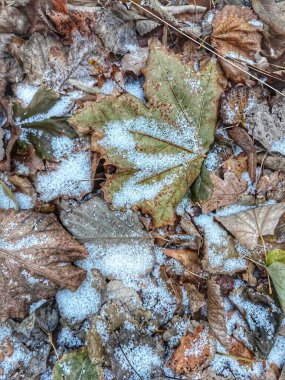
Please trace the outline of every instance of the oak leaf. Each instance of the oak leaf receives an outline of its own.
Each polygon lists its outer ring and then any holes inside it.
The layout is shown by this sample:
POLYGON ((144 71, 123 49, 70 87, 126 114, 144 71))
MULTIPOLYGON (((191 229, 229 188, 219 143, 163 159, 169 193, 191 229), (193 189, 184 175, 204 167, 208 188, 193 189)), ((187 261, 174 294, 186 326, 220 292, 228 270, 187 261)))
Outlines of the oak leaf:
POLYGON ((189 66, 182 64, 178 56, 172 55, 163 49, 152 46, 146 68, 145 96, 148 100, 147 106, 136 98, 128 94, 117 97, 109 97, 94 103, 86 102, 83 109, 79 110, 69 121, 79 133, 87 134, 92 129, 92 150, 99 152, 106 161, 106 168, 112 163, 117 169, 115 174, 109 176, 103 188, 105 199, 119 209, 132 206, 135 210, 140 209, 143 213, 152 215, 154 227, 159 227, 175 223, 175 210, 185 193, 199 174, 203 160, 213 139, 217 117, 218 103, 222 88, 219 81, 222 77, 215 61, 210 61, 198 73, 189 66))
POLYGON ((211 38, 212 45, 218 54, 225 58, 225 59, 218 57, 218 59, 227 77, 237 83, 247 83, 249 76, 243 71, 247 71, 247 64, 256 65, 256 58, 261 49, 261 38, 262 24, 257 19, 253 11, 247 7, 242 8, 234 5, 226 5, 223 9, 217 12, 213 20, 213 30, 211 38))
POLYGON ((282 214, 285 212, 285 202, 281 202, 281 203, 259 207, 232 215, 228 216, 215 217, 226 229, 238 239, 241 244, 250 249, 254 249, 257 245, 259 237, 266 235, 273 235, 276 227, 282 214))
POLYGON ((210 176, 214 189, 213 193, 208 201, 202 204, 202 213, 206 214, 220 207, 227 206, 236 203, 239 199, 248 186, 246 181, 242 179, 238 180, 236 176, 230 172, 226 172, 224 175, 224 180, 217 176, 212 173, 211 172, 210 176))
POLYGON ((85 276, 85 271, 70 264, 74 261, 86 258, 86 250, 62 228, 53 214, 43 214, 33 211, 21 211, 17 213, 13 211, 0 212, 0 285, 1 293, 0 298, 2 307, 0 313, 0 319, 15 318, 23 318, 27 313, 30 304, 40 299, 53 297, 58 287, 76 290, 85 276))

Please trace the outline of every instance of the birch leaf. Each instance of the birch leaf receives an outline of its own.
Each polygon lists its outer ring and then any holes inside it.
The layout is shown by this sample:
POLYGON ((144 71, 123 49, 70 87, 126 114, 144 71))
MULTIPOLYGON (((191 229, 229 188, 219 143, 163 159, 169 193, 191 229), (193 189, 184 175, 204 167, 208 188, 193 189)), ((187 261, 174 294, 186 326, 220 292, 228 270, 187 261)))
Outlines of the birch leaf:
POLYGON ((266 235, 273 235, 276 227, 282 214, 285 212, 285 202, 281 202, 281 203, 259 207, 243 212, 228 216, 216 217, 217 220, 232 234, 238 239, 241 244, 250 249, 254 249, 257 245, 259 237, 266 235))
POLYGON ((2 306, 0 312, 0 319, 15 318, 24 318, 30 304, 44 298, 51 298, 59 287, 66 287, 72 290, 76 290, 85 276, 85 271, 70 264, 74 261, 86 258, 86 250, 62 228, 53 214, 43 214, 32 211, 21 211, 17 213, 12 211, 0 212, 0 295, 0 302, 2 306))
POLYGON ((220 82, 222 76, 216 62, 212 60, 200 71, 196 71, 189 65, 182 64, 178 56, 172 55, 163 49, 152 46, 145 72, 145 97, 149 100, 147 105, 128 94, 117 97, 109 97, 97 102, 86 102, 70 121, 76 130, 82 133, 87 133, 92 130, 92 149, 101 153, 101 157, 106 160, 106 167, 110 164, 115 165, 117 169, 115 174, 109 176, 103 188, 105 199, 118 209, 132 206, 134 210, 138 210, 153 217, 153 226, 159 227, 174 223, 176 207, 199 174, 206 153, 213 140, 217 118, 218 104, 222 89, 220 82))
POLYGON ((275 249, 268 252, 266 256, 266 264, 267 270, 270 276, 279 299, 280 304, 284 313, 285 311, 285 278, 284 274, 285 270, 285 250, 275 249))

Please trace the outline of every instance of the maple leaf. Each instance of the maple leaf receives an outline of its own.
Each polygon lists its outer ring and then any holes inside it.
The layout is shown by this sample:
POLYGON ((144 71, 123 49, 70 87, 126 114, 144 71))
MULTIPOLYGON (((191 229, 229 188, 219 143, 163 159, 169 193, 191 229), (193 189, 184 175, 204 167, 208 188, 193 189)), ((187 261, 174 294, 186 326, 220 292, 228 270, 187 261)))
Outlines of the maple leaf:
POLYGON ((202 212, 206 214, 220 207, 226 206, 237 202, 242 194, 247 188, 248 186, 246 181, 242 179, 238 180, 234 174, 230 172, 226 172, 224 175, 224 180, 210 172, 210 177, 214 188, 213 192, 209 200, 202 204, 202 212))
POLYGON ((117 169, 116 173, 109 176, 103 188, 105 199, 119 209, 131 206, 136 210, 140 209, 143 213, 152 215, 154 227, 158 227, 175 223, 175 209, 199 173, 206 153, 213 140, 217 118, 218 102, 223 88, 219 81, 222 76, 215 61, 209 61, 200 71, 196 71, 189 65, 182 64, 178 56, 172 55, 163 49, 152 46, 145 72, 145 96, 148 100, 147 106, 136 98, 128 94, 117 97, 109 97, 97 102, 87 102, 69 121, 79 133, 87 134, 92 129, 92 150, 100 152, 106 163, 115 165, 117 169))
POLYGON ((273 235, 276 227, 281 216, 285 211, 285 202, 281 202, 281 203, 259 207, 243 212, 228 216, 215 217, 228 231, 238 239, 241 244, 250 249, 254 249, 257 245, 259 237, 266 235, 273 235))
POLYGON ((247 64, 256 65, 256 58, 261 49, 261 39, 262 23, 258 21, 253 11, 247 7, 243 8, 233 5, 226 5, 223 9, 217 12, 213 20, 213 30, 211 38, 212 45, 216 50, 218 54, 227 59, 227 60, 217 57, 227 77, 237 83, 246 83, 249 78, 247 74, 243 72, 247 71, 247 64), (242 68, 245 71, 241 71, 238 67, 242 68))
POLYGON ((98 380, 102 379, 101 372, 100 368, 95 364, 91 363, 88 354, 87 348, 80 348, 80 349, 69 352, 63 355, 62 358, 57 361, 54 369, 53 380, 60 380, 64 378, 71 380, 79 380, 77 379, 86 380, 98 380))
POLYGON ((0 313, 1 319, 14 318, 23 318, 26 314, 30 304, 40 299, 53 297, 58 287, 66 287, 75 291, 85 277, 85 271, 70 264, 72 262, 86 257, 86 250, 62 228, 53 214, 43 214, 33 211, 21 211, 17 213, 12 211, 0 212, 0 285, 1 293, 0 298, 2 307, 0 313))

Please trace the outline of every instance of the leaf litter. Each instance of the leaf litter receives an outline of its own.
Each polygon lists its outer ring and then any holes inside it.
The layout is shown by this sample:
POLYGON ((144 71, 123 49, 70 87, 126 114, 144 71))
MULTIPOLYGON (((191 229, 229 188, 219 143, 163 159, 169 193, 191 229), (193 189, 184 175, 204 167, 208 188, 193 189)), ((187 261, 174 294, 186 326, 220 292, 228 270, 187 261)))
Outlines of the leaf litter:
POLYGON ((282 379, 285 363, 284 312, 284 140, 283 116, 284 102, 282 68, 285 64, 282 41, 284 18, 281 11, 273 19, 267 7, 283 9, 281 4, 254 0, 251 5, 239 1, 233 5, 217 2, 209 13, 203 2, 194 4, 153 0, 122 2, 67 0, 2 1, 0 12, 0 244, 1 271, 0 379, 80 379, 135 380, 207 378, 224 379, 282 379))

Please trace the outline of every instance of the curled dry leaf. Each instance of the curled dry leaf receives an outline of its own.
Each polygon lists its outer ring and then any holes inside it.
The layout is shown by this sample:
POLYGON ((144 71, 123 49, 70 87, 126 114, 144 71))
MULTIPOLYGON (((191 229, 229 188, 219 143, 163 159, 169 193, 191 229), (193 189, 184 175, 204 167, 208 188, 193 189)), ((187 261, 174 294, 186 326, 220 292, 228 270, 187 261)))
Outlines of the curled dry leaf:
POLYGON ((190 305, 191 314, 193 315, 198 311, 204 306, 206 305, 206 303, 205 296, 197 290, 196 286, 194 284, 188 283, 186 283, 183 285, 187 293, 190 305))
POLYGON ((283 2, 276 2, 273 0, 252 0, 252 6, 257 15, 269 26, 276 35, 281 36, 285 36, 285 7, 283 2))
POLYGON ((142 71, 145 67, 147 62, 148 54, 148 48, 139 48, 139 47, 125 55, 121 61, 122 68, 122 72, 124 73, 129 72, 133 72, 136 76, 140 75, 142 71))
POLYGON ((176 350, 168 363, 168 365, 171 369, 180 374, 192 374, 199 370, 201 370, 207 366, 212 359, 216 349, 215 340, 210 334, 208 325, 203 325, 193 322, 193 331, 182 337, 180 344, 176 350))
POLYGON ((243 173, 247 172, 247 156, 245 153, 241 153, 236 157, 232 157, 223 162, 223 171, 227 173, 227 171, 232 173, 239 179, 240 179, 243 173))
POLYGON ((218 58, 227 78, 232 80, 236 83, 247 83, 249 77, 245 72, 240 70, 239 67, 246 71, 247 71, 247 64, 255 65, 257 63, 256 59, 261 49, 261 39, 262 23, 258 22, 256 16, 252 10, 248 7, 242 8, 232 5, 226 5, 223 9, 217 12, 213 20, 213 30, 211 38, 212 46, 214 47, 218 54, 227 59, 218 58), (234 63, 234 67, 231 63, 234 63))
POLYGON ((218 208, 236 203, 239 199, 248 186, 246 181, 242 179, 238 180, 236 176, 230 172, 226 172, 224 175, 224 180, 215 175, 210 172, 210 177, 214 188, 213 192, 209 200, 202 204, 202 213, 206 214, 218 208))
POLYGON ((228 231, 238 239, 241 244, 250 249, 254 249, 257 245, 259 238, 265 235, 274 235, 274 230, 278 223, 281 216, 285 211, 285 202, 281 202, 281 203, 259 207, 243 212, 228 216, 215 217, 228 231))
POLYGON ((255 182, 256 178, 256 169, 257 159, 256 148, 252 140, 248 134, 243 128, 236 126, 235 126, 228 131, 229 135, 234 141, 234 142, 242 148, 247 155, 248 159, 248 170, 250 178, 252 182, 255 182))
POLYGON ((47 215, 32 211, 21 211, 17 213, 13 211, 0 212, 0 269, 1 273, 0 282, 1 293, 0 297, 2 307, 0 313, 1 319, 14 318, 22 318, 26 315, 29 305, 37 300, 54 296, 58 287, 76 290, 85 277, 85 271, 70 264, 76 260, 84 259, 86 255, 85 249, 62 228, 53 214, 47 215))
POLYGON ((273 172, 268 175, 265 175, 260 178, 258 182, 256 191, 257 191, 258 196, 264 196, 267 192, 275 189, 280 179, 280 174, 277 170, 276 172, 273 172))
POLYGON ((147 106, 136 98, 128 94, 117 97, 109 97, 95 103, 87 102, 69 121, 80 134, 94 130, 92 137, 92 149, 100 153, 107 163, 115 165, 117 169, 115 174, 109 176, 103 187, 105 199, 119 209, 130 206, 152 216, 155 228, 175 223, 175 211, 180 201, 200 172, 205 153, 213 140, 217 117, 218 102, 222 89, 220 82, 222 77, 216 62, 211 60, 200 72, 194 71, 191 66, 182 64, 179 56, 172 55, 163 49, 152 45, 146 69, 145 96, 149 101, 147 106))

